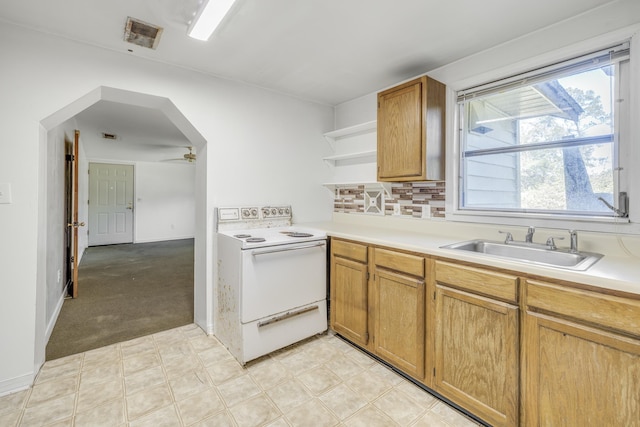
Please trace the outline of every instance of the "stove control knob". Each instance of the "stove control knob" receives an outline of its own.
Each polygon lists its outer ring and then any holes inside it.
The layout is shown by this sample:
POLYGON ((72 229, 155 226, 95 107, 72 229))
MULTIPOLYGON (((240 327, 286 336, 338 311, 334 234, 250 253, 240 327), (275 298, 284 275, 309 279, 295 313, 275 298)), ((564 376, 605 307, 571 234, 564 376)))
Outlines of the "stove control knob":
POLYGON ((275 208, 273 208, 272 210, 271 208, 271 213, 272 215, 276 215, 277 212, 275 208))
POLYGON ((269 212, 269 209, 267 208, 263 208, 262 211, 263 216, 268 216, 269 212))
POLYGON ((290 210, 291 209, 287 208, 286 207, 285 212, 288 216, 290 214, 290 210))
POLYGON ((250 216, 250 212, 249 209, 243 209, 242 212, 242 216, 245 218, 250 216))
POLYGON ((252 209, 251 212, 252 217, 257 217, 258 212, 257 209, 252 209))
POLYGON ((283 215, 284 211, 283 207, 282 209, 281 207, 278 211, 280 215, 283 215))

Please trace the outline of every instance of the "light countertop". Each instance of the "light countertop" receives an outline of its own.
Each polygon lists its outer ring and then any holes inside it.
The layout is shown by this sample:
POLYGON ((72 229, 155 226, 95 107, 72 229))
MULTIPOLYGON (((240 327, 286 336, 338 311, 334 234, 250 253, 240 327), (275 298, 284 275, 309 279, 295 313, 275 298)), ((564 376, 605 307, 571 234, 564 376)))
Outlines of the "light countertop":
POLYGON ((475 263, 486 266, 499 268, 552 279, 568 281, 589 286, 630 294, 635 297, 640 298, 640 261, 637 257, 614 255, 606 255, 585 271, 576 271, 544 266, 486 255, 456 250, 440 248, 443 246, 471 239, 450 238, 426 232, 402 230, 366 225, 331 221, 327 222, 305 223, 305 226, 325 231, 329 236, 422 253, 428 255, 475 263))

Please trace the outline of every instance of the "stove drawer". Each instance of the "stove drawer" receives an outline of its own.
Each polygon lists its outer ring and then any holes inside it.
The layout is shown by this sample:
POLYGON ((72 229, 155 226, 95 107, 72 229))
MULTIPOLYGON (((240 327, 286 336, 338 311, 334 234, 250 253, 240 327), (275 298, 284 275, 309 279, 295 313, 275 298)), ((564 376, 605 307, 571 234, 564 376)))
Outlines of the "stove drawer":
POLYGON ((242 364, 312 336, 323 332, 327 330, 327 313, 326 300, 322 300, 303 307, 300 307, 242 325, 243 354, 239 357, 235 355, 242 364))

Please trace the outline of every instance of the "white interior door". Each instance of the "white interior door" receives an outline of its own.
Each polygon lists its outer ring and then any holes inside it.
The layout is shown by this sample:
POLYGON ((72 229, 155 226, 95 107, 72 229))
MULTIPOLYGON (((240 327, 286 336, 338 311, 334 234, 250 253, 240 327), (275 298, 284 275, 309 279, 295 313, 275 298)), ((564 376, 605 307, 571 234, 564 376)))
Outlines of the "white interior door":
POLYGON ((134 171, 133 165, 126 165, 95 163, 90 163, 89 168, 89 236, 88 241, 90 246, 125 243, 133 243, 133 175, 134 171))

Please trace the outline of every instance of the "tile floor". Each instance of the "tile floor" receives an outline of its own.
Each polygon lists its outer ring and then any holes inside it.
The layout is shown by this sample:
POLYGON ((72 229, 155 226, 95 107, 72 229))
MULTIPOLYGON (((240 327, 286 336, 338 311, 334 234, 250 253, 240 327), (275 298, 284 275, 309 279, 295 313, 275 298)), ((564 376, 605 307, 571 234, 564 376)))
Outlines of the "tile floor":
POLYGON ((330 335, 317 336, 241 367, 219 342, 194 325, 183 327, 48 362, 43 366, 32 389, 0 397, 0 426, 239 426, 314 426, 434 426, 451 427, 478 426, 474 422, 337 337, 330 335))

